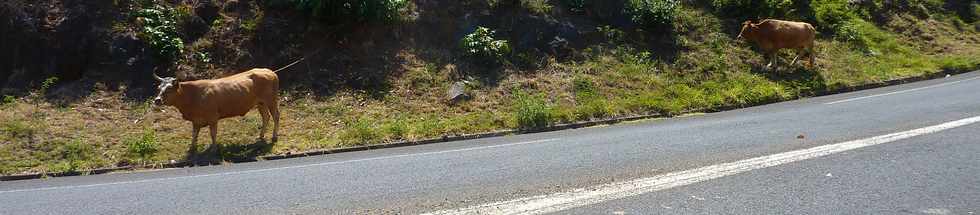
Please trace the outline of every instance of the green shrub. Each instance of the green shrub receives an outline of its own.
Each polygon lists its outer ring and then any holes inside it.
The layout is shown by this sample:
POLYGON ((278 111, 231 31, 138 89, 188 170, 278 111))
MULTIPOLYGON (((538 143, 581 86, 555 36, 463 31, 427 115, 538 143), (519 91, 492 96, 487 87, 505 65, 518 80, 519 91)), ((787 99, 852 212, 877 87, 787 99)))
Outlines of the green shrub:
POLYGON ((137 138, 130 138, 125 140, 128 152, 132 155, 137 157, 142 162, 146 161, 158 151, 158 142, 156 134, 153 130, 147 129, 137 138))
POLYGON ((72 172, 76 172, 83 167, 84 161, 89 159, 88 155, 94 152, 89 146, 82 144, 80 140, 75 140, 67 144, 62 147, 60 152, 61 158, 65 160, 65 167, 60 171, 72 172))
POLYGON ((16 102, 16 98, 14 96, 8 95, 4 95, 2 99, 2 101, 0 101, 0 105, 12 104, 12 103, 16 102))
POLYGON ((816 27, 822 29, 837 32, 835 31, 848 21, 857 18, 856 13, 849 8, 847 0, 814 0, 811 4, 813 11, 813 15, 816 22, 816 27))
POLYGON ((4 123, 0 127, 0 131, 3 131, 5 133, 11 138, 29 137, 37 133, 37 129, 30 124, 24 121, 16 120, 6 119, 4 123))
POLYGON ((397 21, 401 16, 401 11, 408 6, 408 0, 292 0, 293 4, 299 9, 310 14, 314 17, 322 19, 332 23, 355 22, 388 23, 397 21))
POLYGON ((528 129, 539 128, 547 126, 552 122, 551 109, 545 102, 541 96, 530 95, 521 91, 517 91, 515 94, 514 110, 515 114, 514 115, 519 128, 524 129, 528 129))
POLYGON ((167 60, 173 60, 178 58, 183 52, 183 41, 179 36, 177 25, 179 16, 178 12, 171 8, 155 4, 150 8, 141 9, 134 14, 138 22, 139 26, 138 37, 147 43, 151 49, 156 51, 156 55, 162 59, 167 60))
POLYGON ((711 5, 715 11, 725 16, 743 18, 759 18, 782 17, 787 16, 794 8, 795 1, 791 0, 712 0, 711 5))
POLYGON ((867 45, 867 40, 864 36, 860 30, 857 22, 852 21, 848 21, 836 27, 835 39, 846 42, 850 42, 855 43, 859 45, 867 45))
POLYGON ((648 30, 663 31, 659 29, 665 28, 669 29, 673 22, 677 9, 677 1, 673 0, 628 0, 624 8, 624 12, 629 15, 634 23, 648 30))
POLYGON ((553 6, 547 2, 549 1, 547 0, 521 0, 521 6, 536 14, 545 15, 550 13, 553 6))
POLYGON ((562 1, 571 11, 576 12, 584 12, 589 3, 588 0, 562 0, 562 1))
POLYGON ((500 63, 506 61, 505 56, 511 52, 509 44, 507 40, 497 40, 494 36, 494 31, 481 26, 477 28, 474 32, 463 37, 460 43, 460 47, 464 52, 465 56, 469 57, 479 62, 488 63, 500 63))

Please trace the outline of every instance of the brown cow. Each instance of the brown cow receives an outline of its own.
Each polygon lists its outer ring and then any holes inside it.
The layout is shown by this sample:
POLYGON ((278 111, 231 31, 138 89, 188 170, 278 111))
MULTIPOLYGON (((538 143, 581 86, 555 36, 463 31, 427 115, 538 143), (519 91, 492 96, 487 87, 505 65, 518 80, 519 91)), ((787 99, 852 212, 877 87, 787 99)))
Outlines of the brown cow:
POLYGON ((262 126, 259 138, 264 139, 270 115, 274 122, 272 142, 277 141, 280 115, 278 107, 279 81, 276 72, 268 69, 253 69, 248 71, 218 79, 179 82, 176 78, 170 77, 161 78, 155 74, 153 76, 162 83, 158 87, 159 91, 153 103, 176 107, 182 113, 182 118, 191 122, 193 127, 192 145, 196 145, 200 129, 205 126, 209 126, 212 144, 216 143, 217 124, 220 119, 238 116, 243 116, 256 106, 262 117, 262 126))
POLYGON ((814 42, 816 31, 813 26, 808 23, 778 20, 772 19, 766 19, 758 23, 753 23, 750 21, 744 21, 738 39, 744 39, 748 41, 757 43, 759 46, 770 58, 769 63, 765 66, 768 70, 777 60, 777 54, 779 49, 797 49, 797 55, 790 65, 795 64, 805 51, 809 55, 810 67, 814 66, 814 42))

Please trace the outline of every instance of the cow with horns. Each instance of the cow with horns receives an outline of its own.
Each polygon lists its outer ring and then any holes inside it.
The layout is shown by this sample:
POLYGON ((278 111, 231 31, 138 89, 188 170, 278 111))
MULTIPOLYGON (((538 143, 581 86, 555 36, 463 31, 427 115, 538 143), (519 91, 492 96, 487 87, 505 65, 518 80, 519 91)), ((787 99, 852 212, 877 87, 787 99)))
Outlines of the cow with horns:
POLYGON ((243 116, 254 108, 258 109, 262 117, 261 131, 259 138, 264 139, 270 117, 274 122, 272 141, 275 142, 278 138, 278 133, 280 114, 278 106, 279 80, 276 72, 268 69, 253 69, 248 71, 217 79, 190 81, 179 81, 173 77, 159 77, 154 72, 153 77, 160 82, 157 95, 154 100, 154 104, 177 107, 183 119, 190 121, 193 127, 192 145, 196 145, 200 129, 206 126, 210 128, 211 143, 216 144, 217 126, 220 119, 238 116, 243 116))

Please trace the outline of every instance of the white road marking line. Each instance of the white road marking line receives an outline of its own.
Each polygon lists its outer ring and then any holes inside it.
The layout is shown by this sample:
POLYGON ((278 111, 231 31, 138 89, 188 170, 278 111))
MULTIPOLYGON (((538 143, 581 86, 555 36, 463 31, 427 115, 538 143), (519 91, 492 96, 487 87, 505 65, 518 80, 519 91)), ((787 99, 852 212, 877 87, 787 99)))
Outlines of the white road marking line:
POLYGON ((421 156, 459 152, 479 150, 503 147, 528 144, 556 141, 560 139, 554 138, 497 145, 476 147, 460 149, 441 151, 398 155, 379 157, 351 160, 320 163, 272 168, 232 172, 219 173, 199 175, 152 179, 107 183, 83 185, 51 187, 3 191, 0 191, 0 194, 23 192, 44 191, 48 190, 69 189, 95 187, 128 184, 142 183, 164 181, 184 179, 204 177, 236 175, 252 173, 273 171, 278 170, 302 168, 342 164, 369 161, 409 157, 421 156))
POLYGON ((824 103, 825 105, 829 105, 847 102, 877 97, 890 95, 915 91, 932 88, 948 85, 954 84, 966 81, 973 80, 980 78, 980 76, 956 81, 939 84, 928 86, 910 89, 881 94, 866 96, 847 99, 832 102, 824 103))
POLYGON ((977 116, 932 126, 901 132, 799 150, 702 167, 694 169, 663 174, 651 177, 600 185, 563 192, 529 197, 462 208, 433 212, 428 215, 471 214, 542 214, 562 211, 568 209, 609 201, 692 184, 750 171, 833 154, 846 151, 900 140, 941 131, 980 122, 980 116, 977 116))

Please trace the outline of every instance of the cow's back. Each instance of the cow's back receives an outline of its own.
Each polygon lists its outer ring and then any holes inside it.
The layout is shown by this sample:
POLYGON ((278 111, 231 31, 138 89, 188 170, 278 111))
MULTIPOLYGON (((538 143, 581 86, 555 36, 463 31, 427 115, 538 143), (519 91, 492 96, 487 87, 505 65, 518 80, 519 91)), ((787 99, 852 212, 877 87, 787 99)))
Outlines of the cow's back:
POLYGON ((768 19, 759 24, 760 26, 760 38, 759 39, 761 43, 768 43, 769 48, 777 49, 786 48, 797 48, 803 45, 812 43, 815 38, 815 30, 809 23, 778 20, 768 19))
POLYGON ((203 109, 206 115, 214 115, 212 116, 202 116, 212 120, 236 116, 242 116, 246 114, 260 102, 267 102, 278 94, 278 79, 273 71, 266 69, 255 69, 222 78, 217 79, 196 81, 195 84, 200 86, 202 91, 199 106, 195 108, 203 109))

